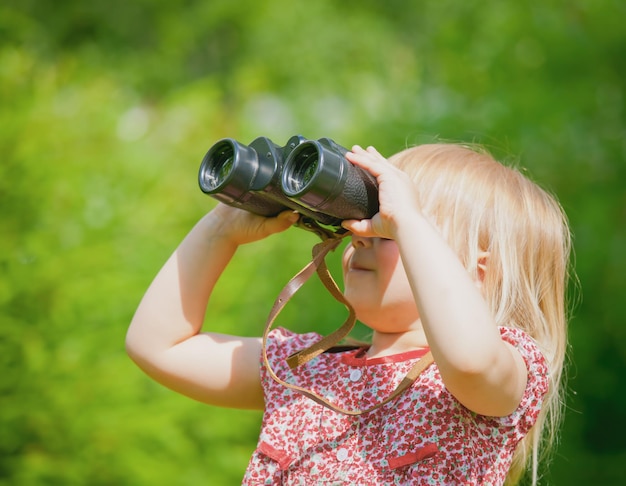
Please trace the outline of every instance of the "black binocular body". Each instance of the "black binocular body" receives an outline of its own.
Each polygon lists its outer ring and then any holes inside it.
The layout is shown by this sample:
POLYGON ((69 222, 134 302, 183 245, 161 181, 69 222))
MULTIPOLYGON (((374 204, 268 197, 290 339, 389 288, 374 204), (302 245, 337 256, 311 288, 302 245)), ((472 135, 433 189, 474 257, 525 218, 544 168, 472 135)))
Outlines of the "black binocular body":
POLYGON ((368 219, 378 212, 378 188, 375 178, 366 171, 351 164, 345 157, 347 150, 328 138, 310 140, 298 135, 290 138, 284 146, 277 145, 265 137, 256 138, 248 146, 228 137, 215 143, 203 158, 199 171, 199 184, 202 191, 224 203, 264 216, 274 216, 287 209, 294 210, 319 225, 340 228, 341 221, 348 219, 368 219))

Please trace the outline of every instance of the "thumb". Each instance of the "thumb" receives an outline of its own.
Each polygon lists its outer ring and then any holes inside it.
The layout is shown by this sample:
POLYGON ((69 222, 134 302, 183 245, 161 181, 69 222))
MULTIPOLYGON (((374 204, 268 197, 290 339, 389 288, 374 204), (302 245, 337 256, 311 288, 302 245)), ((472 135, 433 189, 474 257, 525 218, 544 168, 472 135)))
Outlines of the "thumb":
POLYGON ((345 220, 341 223, 343 227, 357 236, 369 237, 376 236, 373 229, 372 220, 367 219, 365 220, 345 220))

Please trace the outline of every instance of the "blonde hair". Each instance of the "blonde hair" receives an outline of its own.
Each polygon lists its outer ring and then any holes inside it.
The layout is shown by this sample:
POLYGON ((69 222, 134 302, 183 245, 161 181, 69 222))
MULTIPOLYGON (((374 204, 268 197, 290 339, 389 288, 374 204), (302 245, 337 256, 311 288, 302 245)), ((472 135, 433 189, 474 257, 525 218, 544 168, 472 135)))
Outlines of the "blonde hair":
POLYGON ((410 175, 417 187, 418 199, 425 214, 432 218, 470 273, 477 278, 479 253, 488 251, 489 257, 481 288, 498 325, 522 329, 536 341, 548 363, 550 387, 537 423, 517 447, 507 479, 507 484, 516 484, 524 475, 530 462, 533 484, 537 484, 539 457, 543 457, 555 440, 561 417, 563 400, 563 373, 567 344, 567 319, 566 290, 569 279, 571 239, 569 227, 564 212, 555 198, 514 168, 503 165, 485 152, 463 145, 440 143, 416 146, 403 151, 390 158, 392 163, 410 175))

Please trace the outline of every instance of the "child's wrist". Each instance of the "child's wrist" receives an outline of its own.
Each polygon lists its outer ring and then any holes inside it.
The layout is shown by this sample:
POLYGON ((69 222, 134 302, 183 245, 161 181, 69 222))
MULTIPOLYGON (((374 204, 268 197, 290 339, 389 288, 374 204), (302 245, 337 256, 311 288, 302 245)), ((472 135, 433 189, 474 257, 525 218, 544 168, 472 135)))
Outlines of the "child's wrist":
POLYGON ((434 229, 436 230, 436 227, 430 219, 420 211, 411 211, 406 213, 396 221, 394 235, 394 239, 410 238, 414 238, 416 233, 420 233, 426 230, 430 231, 434 229))
POLYGON ((232 226, 228 222, 227 214, 222 213, 219 207, 216 208, 204 216, 200 221, 198 225, 199 226, 203 236, 203 240, 214 245, 221 245, 227 247, 231 247, 234 251, 239 245, 237 237, 232 230, 232 226))

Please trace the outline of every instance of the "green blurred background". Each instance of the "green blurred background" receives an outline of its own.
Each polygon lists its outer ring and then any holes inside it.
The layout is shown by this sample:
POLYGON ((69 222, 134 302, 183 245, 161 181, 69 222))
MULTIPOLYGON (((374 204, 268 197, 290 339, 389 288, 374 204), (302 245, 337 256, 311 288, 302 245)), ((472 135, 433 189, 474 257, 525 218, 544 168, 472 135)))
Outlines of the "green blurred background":
MULTIPOLYGON (((626 74, 626 2, 615 0, 524 1, 362 0, 292 2, 285 0, 135 0, 86 1, 4 0, 0 12, 0 485, 156 485, 239 484, 261 424, 259 413, 223 410, 196 403, 155 385, 133 365, 124 352, 124 334, 136 306, 152 277, 193 223, 216 203, 197 189, 197 171, 203 154, 217 139, 230 136, 246 143, 263 134, 281 143, 298 132, 310 138, 329 136, 344 145, 373 144, 386 155, 435 138, 483 143, 502 160, 515 161, 559 197, 572 222, 580 290, 572 322, 567 413, 559 446, 541 484, 559 485, 623 484, 626 459, 626 295, 626 123, 624 81, 626 74)), ((209 310, 221 313, 220 331, 258 335, 277 291, 308 260, 314 236, 294 229, 242 250, 217 289, 209 310)), ((328 331, 343 321, 344 311, 312 281, 280 318, 291 329, 328 331)))

